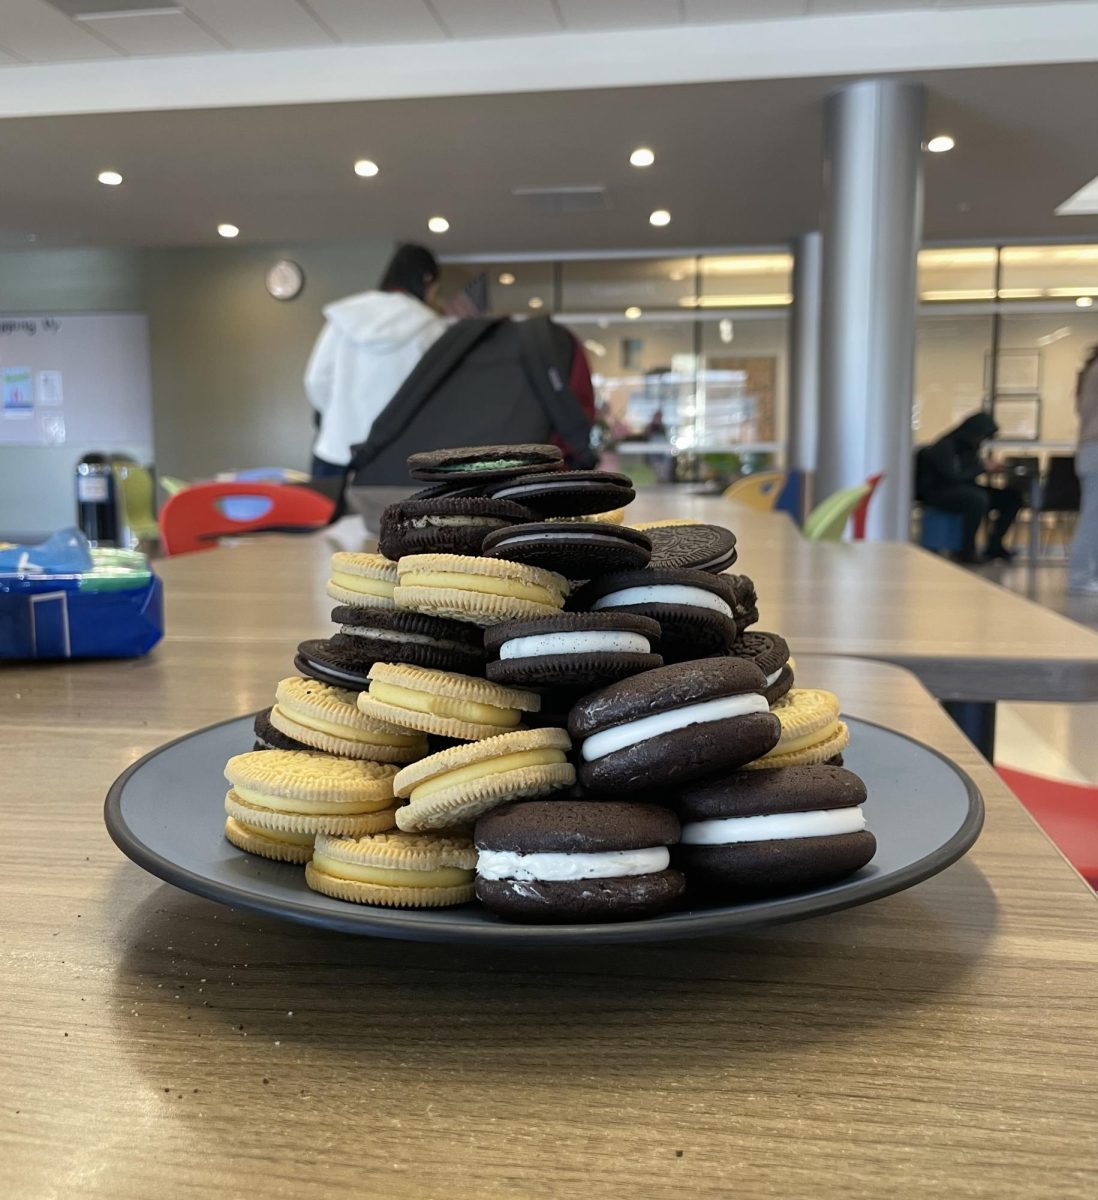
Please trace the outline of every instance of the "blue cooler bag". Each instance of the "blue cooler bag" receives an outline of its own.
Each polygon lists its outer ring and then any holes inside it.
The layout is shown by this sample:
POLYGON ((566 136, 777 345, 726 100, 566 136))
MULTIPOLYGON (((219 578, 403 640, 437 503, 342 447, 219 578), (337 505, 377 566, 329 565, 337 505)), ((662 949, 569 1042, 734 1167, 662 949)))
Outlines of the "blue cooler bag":
POLYGON ((82 534, 72 529, 62 531, 37 547, 16 546, 0 548, 0 659, 43 660, 82 658, 138 657, 147 653, 163 636, 162 585, 143 554, 122 550, 91 550, 82 534))

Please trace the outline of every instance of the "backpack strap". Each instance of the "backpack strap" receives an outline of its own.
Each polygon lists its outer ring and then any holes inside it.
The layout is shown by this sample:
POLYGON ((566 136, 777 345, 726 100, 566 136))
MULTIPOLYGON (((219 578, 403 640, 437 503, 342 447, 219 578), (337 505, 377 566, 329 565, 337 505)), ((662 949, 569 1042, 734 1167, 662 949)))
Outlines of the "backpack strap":
POLYGON ((429 348, 383 410, 375 418, 365 442, 352 447, 351 472, 357 472, 368 466, 401 436, 435 391, 466 357, 487 335, 507 318, 471 318, 457 321, 429 348))
POLYGON ((526 319, 516 325, 521 358, 530 383, 554 431, 564 443, 572 459, 581 466, 589 467, 597 460, 590 448, 591 424, 569 384, 568 373, 561 370, 559 349, 553 337, 555 330, 564 333, 572 344, 571 336, 545 316, 526 319))

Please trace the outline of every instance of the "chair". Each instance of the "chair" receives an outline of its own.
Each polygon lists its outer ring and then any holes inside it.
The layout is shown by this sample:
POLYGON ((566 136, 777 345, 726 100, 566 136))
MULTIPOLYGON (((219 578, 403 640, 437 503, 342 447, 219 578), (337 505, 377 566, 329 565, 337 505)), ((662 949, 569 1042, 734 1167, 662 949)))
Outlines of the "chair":
POLYGON ((166 475, 159 475, 158 482, 163 491, 170 497, 191 486, 190 482, 177 477, 166 475))
POLYGON ((869 505, 880 483, 885 477, 886 472, 880 472, 868 477, 866 481, 869 490, 859 503, 852 514, 853 530, 853 540, 860 541, 865 539, 867 515, 869 505))
POLYGON ((136 541, 155 541, 159 536, 159 528, 155 511, 155 485, 151 471, 147 468, 134 463, 116 461, 112 466, 121 503, 123 523, 136 541))
POLYGON ((834 493, 815 507, 806 520, 803 532, 806 539, 816 541, 841 541, 848 521, 859 504, 870 492, 869 483, 863 483, 834 493))
POLYGON ((757 511, 773 511, 786 482, 787 472, 779 470, 770 470, 753 473, 733 482, 723 493, 723 499, 733 500, 757 511))
POLYGON ((964 549, 963 520, 960 515, 925 506, 922 510, 919 544, 924 549, 934 552, 948 552, 959 553, 964 549))
POLYGON ((1062 521, 1062 517, 1079 514, 1081 498, 1081 489, 1075 470, 1075 458, 1070 455, 1053 455, 1049 457, 1047 471, 1043 485, 1040 510, 1041 514, 1051 514, 1053 518, 1052 531, 1060 535, 1061 543, 1066 542, 1065 525, 1070 528, 1071 523, 1062 521))
POLYGON ((215 547, 219 538, 256 532, 306 532, 325 527, 335 508, 331 500, 308 488, 285 485, 242 483, 199 483, 174 495, 165 503, 160 516, 161 545, 166 554, 173 555, 215 547))

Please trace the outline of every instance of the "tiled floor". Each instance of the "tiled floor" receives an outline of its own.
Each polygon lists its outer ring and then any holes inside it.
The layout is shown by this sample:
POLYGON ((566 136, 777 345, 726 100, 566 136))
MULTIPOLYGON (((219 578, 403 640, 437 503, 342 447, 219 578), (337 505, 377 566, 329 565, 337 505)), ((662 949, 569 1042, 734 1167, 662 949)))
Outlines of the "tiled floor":
MULTIPOLYGON (((1035 704, 1000 704, 996 744, 997 764, 1078 784, 1098 785, 1098 704, 1075 705, 1035 704)), ((1067 566, 1043 564, 1031 570, 1025 566, 993 564, 977 569, 987 578, 1055 610, 1084 625, 1098 630, 1098 598, 1068 596, 1066 592, 1067 566)))

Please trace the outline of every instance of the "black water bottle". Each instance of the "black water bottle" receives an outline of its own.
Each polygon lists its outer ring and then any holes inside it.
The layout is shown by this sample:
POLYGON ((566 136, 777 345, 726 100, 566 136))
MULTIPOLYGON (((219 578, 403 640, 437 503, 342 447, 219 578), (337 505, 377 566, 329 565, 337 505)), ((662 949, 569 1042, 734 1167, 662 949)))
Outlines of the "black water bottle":
POLYGON ((76 470, 76 494, 78 525, 93 547, 112 547, 118 545, 119 529, 119 515, 116 486, 112 465, 105 455, 88 454, 78 464, 76 470))

